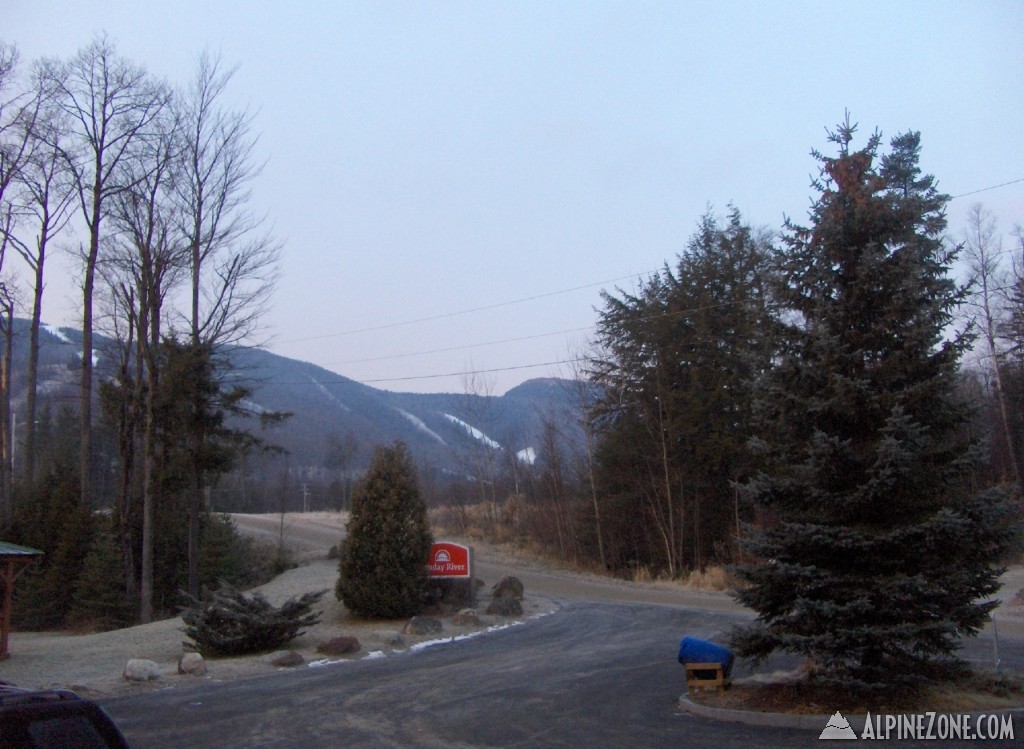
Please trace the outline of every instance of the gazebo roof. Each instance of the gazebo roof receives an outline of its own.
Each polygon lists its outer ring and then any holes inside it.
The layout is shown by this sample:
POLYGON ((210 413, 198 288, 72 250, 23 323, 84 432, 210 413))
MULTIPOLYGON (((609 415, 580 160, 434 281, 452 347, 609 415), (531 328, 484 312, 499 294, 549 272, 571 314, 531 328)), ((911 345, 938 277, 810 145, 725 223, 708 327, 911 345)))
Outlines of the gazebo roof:
POLYGON ((31 557, 43 555, 41 550, 6 542, 0 541, 0 558, 17 557, 31 557))

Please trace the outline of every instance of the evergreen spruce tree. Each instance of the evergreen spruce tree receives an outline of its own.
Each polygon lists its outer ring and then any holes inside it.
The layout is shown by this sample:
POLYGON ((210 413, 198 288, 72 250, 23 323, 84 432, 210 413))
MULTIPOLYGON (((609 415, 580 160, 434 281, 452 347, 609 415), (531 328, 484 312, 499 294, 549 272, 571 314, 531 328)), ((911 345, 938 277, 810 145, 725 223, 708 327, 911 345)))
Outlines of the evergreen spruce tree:
POLYGON ((833 685, 862 689, 914 685, 954 666, 961 637, 979 632, 995 603, 981 600, 998 590, 998 560, 1012 540, 1017 521, 999 491, 974 492, 968 479, 979 458, 962 429, 971 414, 956 397, 959 360, 970 339, 964 333, 947 334, 963 292, 948 275, 955 253, 943 241, 945 197, 919 169, 919 133, 906 133, 891 140, 891 152, 877 161, 880 135, 874 134, 861 151, 849 149, 856 128, 846 121, 829 138, 839 147, 836 158, 814 153, 823 166, 809 228, 786 224, 779 320, 785 335, 782 354, 761 382, 756 445, 764 469, 743 487, 745 495, 772 518, 745 545, 760 561, 737 568, 746 585, 736 596, 759 615, 754 623, 734 633, 733 646, 740 655, 759 660, 778 649, 807 656, 814 678, 833 685))
POLYGON ((116 536, 110 529, 100 528, 94 536, 91 549, 84 560, 81 574, 75 585, 73 605, 69 618, 74 622, 83 623, 101 631, 130 626, 135 620, 135 613, 132 599, 128 595, 120 549, 116 536))
POLYGON ((368 472, 354 490, 346 536, 339 547, 339 576, 335 594, 353 614, 366 617, 399 618, 416 614, 423 605, 427 590, 426 566, 432 542, 425 504, 421 498, 415 469, 404 445, 398 441, 392 446, 380 447, 368 472))
POLYGON ((592 412, 602 428, 598 452, 598 476, 609 511, 605 518, 612 567, 640 564, 674 575, 704 566, 726 547, 735 530, 735 481, 747 477, 750 467, 747 445, 751 381, 770 361, 772 343, 765 324, 764 276, 769 247, 767 238, 744 223, 739 211, 733 208, 724 224, 706 212, 676 264, 649 278, 638 294, 606 295, 597 333, 603 353, 591 362, 591 374, 602 390, 592 412))

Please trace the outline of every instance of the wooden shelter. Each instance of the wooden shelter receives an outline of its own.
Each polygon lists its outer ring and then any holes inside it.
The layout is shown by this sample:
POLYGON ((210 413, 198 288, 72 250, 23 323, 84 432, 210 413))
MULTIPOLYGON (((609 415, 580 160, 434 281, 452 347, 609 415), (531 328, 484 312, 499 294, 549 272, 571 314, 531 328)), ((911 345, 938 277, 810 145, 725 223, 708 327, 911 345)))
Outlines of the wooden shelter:
POLYGON ((29 565, 44 554, 40 550, 0 541, 0 583, 3 587, 3 595, 2 612, 0 612, 0 659, 5 659, 9 656, 8 647, 8 637, 12 604, 12 595, 15 580, 29 565))

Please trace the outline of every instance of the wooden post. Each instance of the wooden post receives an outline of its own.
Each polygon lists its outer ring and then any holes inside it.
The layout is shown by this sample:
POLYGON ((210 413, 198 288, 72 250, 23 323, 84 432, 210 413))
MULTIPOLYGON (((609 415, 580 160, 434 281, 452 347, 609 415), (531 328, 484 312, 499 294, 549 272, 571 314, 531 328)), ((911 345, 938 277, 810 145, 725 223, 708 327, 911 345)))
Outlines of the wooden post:
POLYGON ((3 601, 2 618, 0 618, 0 659, 6 659, 9 657, 8 646, 8 637, 14 578, 13 570, 14 566, 14 560, 9 558, 4 560, 3 569, 3 584, 4 588, 3 601))
POLYGON ((14 583, 18 576, 34 561, 44 553, 38 550, 6 543, 0 541, 0 563, 2 567, 0 571, 0 580, 3 586, 2 611, 0 611, 0 661, 9 657, 8 642, 12 604, 12 598, 14 583), (16 569, 19 564, 23 565, 20 570, 16 569))

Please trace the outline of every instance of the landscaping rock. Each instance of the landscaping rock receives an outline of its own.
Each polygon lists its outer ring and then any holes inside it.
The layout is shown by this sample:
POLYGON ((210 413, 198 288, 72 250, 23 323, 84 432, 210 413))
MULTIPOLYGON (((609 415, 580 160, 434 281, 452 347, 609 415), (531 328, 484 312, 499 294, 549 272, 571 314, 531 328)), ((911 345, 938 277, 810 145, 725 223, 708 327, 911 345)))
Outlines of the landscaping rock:
POLYGON ((348 655, 359 651, 361 646, 357 638, 350 636, 338 636, 320 644, 317 648, 317 652, 321 654, 333 656, 348 655))
POLYGON ((524 596, 524 588, 523 584, 517 577, 511 576, 505 576, 495 584, 491 591, 492 598, 512 597, 521 601, 524 596))
POLYGON ((512 596, 501 596, 493 599, 486 611, 487 614, 508 617, 520 616, 524 613, 519 599, 512 596))
POLYGON ((417 635, 427 635, 440 633, 443 628, 441 621, 435 618, 426 616, 413 616, 405 625, 402 631, 404 634, 417 635))
POLYGON ((478 626, 482 623, 476 610, 471 608, 465 608, 456 613, 452 619, 453 625, 460 626, 478 626))
POLYGON ((205 660, 201 654, 194 652, 187 652, 180 657, 178 663, 178 673, 184 675, 201 676, 207 674, 207 666, 205 660))
POLYGON ((402 647, 407 643, 403 637, 399 632, 391 631, 377 631, 372 636, 374 640, 390 647, 402 647))
POLYGON ((142 682, 159 679, 160 675, 159 666, 151 660, 134 658, 128 660, 123 671, 123 678, 128 681, 133 681, 142 682))
POLYGON ((278 651, 271 654, 265 658, 265 662, 272 666, 285 668, 299 666, 305 664, 305 658, 299 653, 295 651, 278 651))

